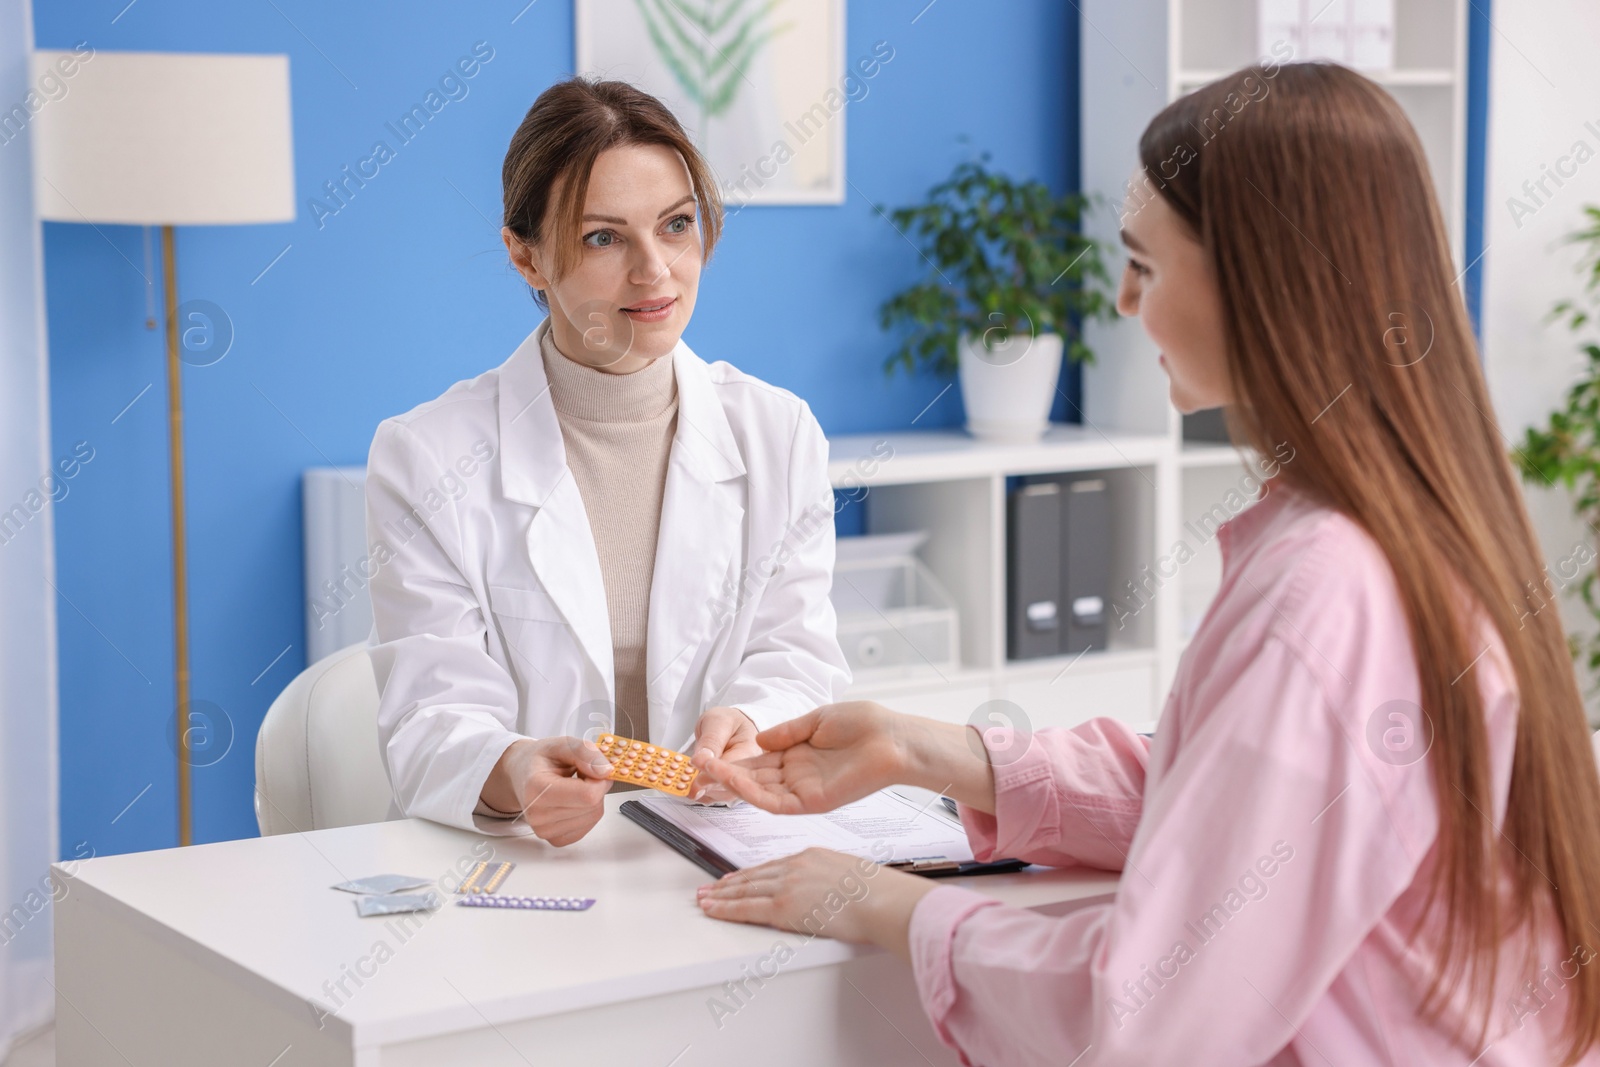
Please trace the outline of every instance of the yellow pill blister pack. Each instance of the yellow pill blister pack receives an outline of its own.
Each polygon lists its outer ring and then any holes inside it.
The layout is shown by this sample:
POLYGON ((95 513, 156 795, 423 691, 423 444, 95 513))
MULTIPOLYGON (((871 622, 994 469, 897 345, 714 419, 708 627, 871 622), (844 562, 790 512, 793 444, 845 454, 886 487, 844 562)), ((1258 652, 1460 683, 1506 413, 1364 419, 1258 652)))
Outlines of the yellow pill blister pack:
POLYGON ((698 773, 686 754, 641 741, 604 733, 593 742, 612 765, 612 779, 656 789, 672 795, 687 796, 698 773))
POLYGON ((515 866, 514 862, 506 861, 491 862, 479 861, 454 892, 466 894, 493 894, 515 866))

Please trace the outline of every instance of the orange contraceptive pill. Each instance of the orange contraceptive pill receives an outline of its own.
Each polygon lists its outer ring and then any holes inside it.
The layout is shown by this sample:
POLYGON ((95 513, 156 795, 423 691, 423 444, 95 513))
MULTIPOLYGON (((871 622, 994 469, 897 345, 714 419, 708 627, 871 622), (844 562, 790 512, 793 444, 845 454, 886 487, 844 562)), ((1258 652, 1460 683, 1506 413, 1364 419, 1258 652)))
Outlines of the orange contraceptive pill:
POLYGON ((655 789, 675 796, 687 796, 698 773, 686 754, 641 741, 603 732, 595 741, 596 746, 612 765, 610 778, 655 789))

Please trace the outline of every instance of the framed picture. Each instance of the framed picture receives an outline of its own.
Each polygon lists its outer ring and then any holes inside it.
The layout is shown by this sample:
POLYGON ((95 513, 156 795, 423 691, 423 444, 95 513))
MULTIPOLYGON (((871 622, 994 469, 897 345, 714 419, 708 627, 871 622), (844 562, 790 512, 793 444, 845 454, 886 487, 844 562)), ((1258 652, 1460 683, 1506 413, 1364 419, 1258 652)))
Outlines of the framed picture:
POLYGON ((844 128, 847 99, 844 65, 844 0, 575 0, 576 66, 579 74, 627 81, 656 96, 671 108, 714 169, 731 213, 748 204, 830 204, 844 202, 844 128))

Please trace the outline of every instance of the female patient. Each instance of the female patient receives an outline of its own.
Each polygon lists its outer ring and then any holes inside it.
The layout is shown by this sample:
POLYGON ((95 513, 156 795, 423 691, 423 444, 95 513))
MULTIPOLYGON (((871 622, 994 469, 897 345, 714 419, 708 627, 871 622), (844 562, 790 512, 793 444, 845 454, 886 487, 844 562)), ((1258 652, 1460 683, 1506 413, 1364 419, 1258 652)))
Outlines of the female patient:
POLYGON ((399 812, 493 834, 533 833, 559 846, 582 838, 601 816, 610 767, 589 739, 599 730, 729 757, 758 753, 754 733, 838 697, 849 680, 828 595, 834 547, 825 440, 806 403, 723 362, 705 363, 680 340, 693 312, 702 265, 717 243, 721 206, 710 170, 667 107, 627 84, 573 79, 544 91, 517 128, 504 161, 504 243, 546 317, 501 365, 378 427, 367 471, 368 537, 390 549, 371 585, 381 745, 399 812))
MULTIPOLYGON (((1335 64, 1294 64, 1264 73, 1241 70, 1169 105, 1145 130, 1122 224, 1129 257, 1118 301, 1159 347, 1173 402, 1183 412, 1224 406, 1236 440, 1261 455, 1289 456, 1257 501, 1222 527, 1223 584, 1181 662, 1153 743, 1111 718, 1031 734, 940 724, 864 703, 825 706, 757 736, 769 753, 743 761, 703 760, 706 771, 755 804, 785 812, 826 810, 898 781, 952 794, 977 855, 1121 870, 1115 901, 1055 918, 1004 905, 978 892, 885 869, 822 932, 886 947, 908 960, 935 1031, 971 1064, 1138 1065, 1373 1064, 1600 1065, 1600 782, 1560 621, 1539 598, 1544 567, 1489 402, 1422 150, 1397 104, 1373 83, 1335 64), (1228 125, 1202 146, 1195 133, 1218 114, 1228 125)), ((820 849, 729 875, 701 890, 700 905, 711 916, 794 928, 857 861, 820 849)))

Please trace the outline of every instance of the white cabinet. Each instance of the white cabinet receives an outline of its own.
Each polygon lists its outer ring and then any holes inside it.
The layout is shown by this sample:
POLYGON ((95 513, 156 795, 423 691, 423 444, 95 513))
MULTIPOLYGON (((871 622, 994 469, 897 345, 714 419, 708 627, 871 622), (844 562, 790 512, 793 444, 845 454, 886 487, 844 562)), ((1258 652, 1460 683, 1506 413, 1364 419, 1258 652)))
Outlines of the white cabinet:
POLYGON ((830 438, 830 477, 837 488, 851 490, 848 506, 865 508, 867 533, 931 532, 919 554, 960 611, 960 661, 956 668, 929 663, 912 675, 881 679, 859 673, 849 697, 873 699, 900 710, 951 722, 1020 720, 1024 726, 1071 725, 1102 713, 1144 726, 1153 720, 1161 697, 1162 657, 1178 653, 1175 640, 1159 647, 1160 615, 1169 599, 1142 593, 1148 562, 1157 555, 1161 487, 1176 476, 1175 447, 1165 434, 1102 433, 1089 427, 1057 425, 1036 445, 1001 445, 976 441, 961 431, 922 431, 830 438), (1108 649, 1068 656, 1010 662, 1006 655, 1005 557, 1006 479, 1013 475, 1090 471, 1107 479, 1113 504, 1111 570, 1112 619, 1108 649))

